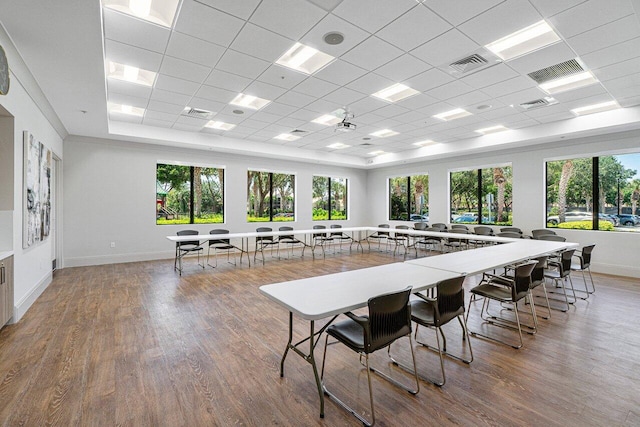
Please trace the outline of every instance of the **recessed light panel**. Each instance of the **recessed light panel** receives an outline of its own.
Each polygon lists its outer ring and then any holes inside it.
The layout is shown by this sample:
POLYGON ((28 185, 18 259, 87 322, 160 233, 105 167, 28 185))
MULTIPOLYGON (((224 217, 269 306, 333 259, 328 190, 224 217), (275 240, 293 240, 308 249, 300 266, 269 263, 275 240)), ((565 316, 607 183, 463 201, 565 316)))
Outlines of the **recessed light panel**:
POLYGON ((300 137, 287 133, 283 133, 273 138, 275 139, 287 141, 294 141, 300 139, 300 137))
POLYGON ((255 110, 259 110, 267 105, 272 101, 264 99, 255 96, 243 94, 241 93, 236 96, 229 104, 247 108, 255 110))
POLYGON ((350 147, 351 146, 338 142, 336 143, 334 143, 327 146, 327 148, 336 149, 342 149, 350 147))
POLYGON ((403 84, 397 83, 373 94, 372 96, 391 102, 396 102, 414 95, 418 94, 419 92, 403 84))
POLYGON ((484 47, 505 61, 511 59, 518 57, 560 41, 560 37, 556 34, 546 21, 542 20, 532 25, 493 42, 484 47))
POLYGON ((390 137, 396 135, 400 134, 399 133, 389 129, 384 129, 368 134, 375 137, 383 138, 390 137))
POLYGON ((334 125, 342 121, 342 119, 335 116, 331 114, 326 114, 311 121, 314 123, 330 126, 330 125, 334 125))
POLYGON ((433 116, 435 118, 446 121, 454 120, 460 118, 468 116, 473 114, 461 108, 457 108, 452 110, 441 113, 433 116))
POLYGON ((144 115, 145 109, 128 105, 118 104, 113 104, 109 103, 109 113, 121 114, 141 117, 144 115))
POLYGON ((108 61, 107 72, 107 77, 132 83, 147 86, 153 86, 156 77, 156 73, 148 70, 140 69, 136 67, 118 63, 112 61, 108 61))
POLYGON ((550 94, 554 94, 571 90, 593 84, 597 83, 598 81, 591 72, 585 71, 580 73, 574 74, 564 77, 546 82, 539 85, 541 89, 550 94))
POLYGON ((277 60, 276 64, 307 74, 312 74, 319 70, 335 59, 334 57, 318 50, 300 43, 297 43, 277 60))
POLYGON ((594 113, 606 111, 620 108, 619 104, 615 101, 610 101, 591 105, 577 108, 571 110, 571 112, 577 115, 586 115, 594 113))
POLYGON ((497 125, 495 126, 489 127, 476 130, 474 131, 476 132, 484 135, 494 133, 500 132, 508 130, 509 129, 501 125, 497 125))
POLYGON ((436 142, 432 140, 422 140, 424 141, 419 141, 412 144, 419 147, 422 147, 435 144, 436 142))
POLYGON ((167 27, 172 27, 174 19, 178 6, 179 0, 102 0, 103 6, 162 26, 167 27))
POLYGON ((208 122, 205 126, 205 127, 215 129, 227 131, 232 129, 237 125, 222 122, 220 121, 213 121, 213 120, 208 122))

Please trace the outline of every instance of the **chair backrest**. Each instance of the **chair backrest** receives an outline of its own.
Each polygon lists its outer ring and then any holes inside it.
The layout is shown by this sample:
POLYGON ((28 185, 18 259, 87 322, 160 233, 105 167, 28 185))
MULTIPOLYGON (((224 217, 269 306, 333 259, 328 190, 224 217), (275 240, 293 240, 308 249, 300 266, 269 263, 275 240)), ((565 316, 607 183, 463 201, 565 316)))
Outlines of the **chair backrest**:
MULTIPOLYGON (((378 231, 378 232, 374 234, 376 234, 379 236, 389 236, 389 232, 384 232, 378 231)), ((390 225, 388 224, 380 224, 376 227, 381 228, 390 228, 390 225)))
POLYGON ((452 230, 456 230, 460 229, 467 230, 469 229, 468 226, 461 224, 452 224, 451 227, 452 230))
MULTIPOLYGON (((326 238, 328 235, 328 233, 314 233, 312 236, 312 238, 317 239, 322 238, 326 238)), ((321 230, 326 229, 326 226, 322 225, 314 225, 313 228, 315 230, 321 230)))
POLYGON ((548 229, 534 229, 536 230, 532 230, 532 237, 535 239, 539 239, 540 236, 545 235, 554 235, 556 234, 555 231, 548 229))
POLYGON ((417 230, 424 230, 428 227, 428 223, 422 222, 418 222, 414 223, 414 229, 417 230))
MULTIPOLYGON (((256 241, 273 241, 273 236, 257 236, 256 239, 256 241)), ((258 227, 256 230, 256 232, 269 232, 273 231, 272 228, 268 227, 258 227)))
MULTIPOLYGON (((280 235, 279 238, 281 240, 288 240, 286 239, 292 240, 294 239, 294 235, 293 234, 291 235, 280 235)), ((282 226, 277 230, 282 231, 292 231, 294 230, 293 227, 289 226, 282 226)))
POLYGON ((559 268, 559 273, 562 278, 566 277, 570 274, 571 270, 571 266, 573 254, 575 253, 575 249, 566 250, 562 251, 560 259, 559 268))
MULTIPOLYGON (((216 245, 227 245, 231 242, 230 241, 229 239, 213 239, 209 240, 209 246, 216 245)), ((225 234, 229 234, 229 230, 223 229, 215 229, 210 231, 209 232, 210 235, 225 234)))
POLYGON ((515 285, 512 289, 512 297, 513 301, 517 301, 525 297, 528 293, 532 283, 532 272, 538 263, 538 261, 528 261, 528 262, 521 264, 516 267, 514 278, 515 285))
POLYGON ((565 242, 566 240, 566 238, 565 237, 553 234, 553 235, 548 234, 546 235, 542 235, 538 237, 538 240, 554 241, 559 242, 565 242))
POLYGON ((409 301, 411 291, 411 287, 408 287, 403 290, 395 292, 379 295, 368 300, 369 316, 369 327, 367 332, 365 329, 365 353, 370 353, 387 346, 397 339, 411 333, 411 315, 409 301))
POLYGON ((335 229, 342 228, 342 225, 337 224, 334 224, 330 225, 331 230, 332 229, 335 229))
POLYGON ((447 225, 443 223, 434 223, 436 224, 432 224, 432 228, 436 228, 438 229, 445 230, 447 229, 447 225))
MULTIPOLYGON (((329 228, 334 229, 341 229, 342 227, 342 225, 337 224, 333 224, 329 226, 331 227, 329 228)), ((340 231, 336 232, 331 233, 331 236, 342 236, 343 233, 340 231)))
POLYGON ((534 267, 531 274, 532 281, 531 288, 537 287, 539 285, 544 283, 544 271, 546 266, 547 256, 542 256, 535 259, 537 263, 534 267))
POLYGON ((437 282, 437 289, 437 309, 435 312, 434 321, 436 328, 442 325, 464 312, 464 292, 463 283, 466 276, 461 276, 437 282))
MULTIPOLYGON (((181 230, 176 233, 177 236, 182 236, 197 235, 200 233, 196 230, 181 230)), ((176 246, 178 247, 185 246, 190 246, 194 245, 197 246, 200 244, 198 240, 193 240, 195 241, 188 241, 176 242, 176 246)))
POLYGON ((581 264, 581 268, 584 269, 588 268, 590 265, 591 256, 592 252, 595 247, 595 244, 591 244, 593 245, 589 245, 582 248, 580 260, 581 264))
POLYGON ((500 237, 513 238, 522 238, 522 236, 520 233, 514 232, 501 232, 496 234, 496 236, 500 237))
POLYGON ((522 230, 520 228, 514 227, 503 227, 499 230, 502 232, 514 232, 522 234, 522 230))
POLYGON ((474 227, 474 233, 477 235, 490 235, 488 236, 494 235, 493 229, 491 227, 483 226, 478 226, 474 227))

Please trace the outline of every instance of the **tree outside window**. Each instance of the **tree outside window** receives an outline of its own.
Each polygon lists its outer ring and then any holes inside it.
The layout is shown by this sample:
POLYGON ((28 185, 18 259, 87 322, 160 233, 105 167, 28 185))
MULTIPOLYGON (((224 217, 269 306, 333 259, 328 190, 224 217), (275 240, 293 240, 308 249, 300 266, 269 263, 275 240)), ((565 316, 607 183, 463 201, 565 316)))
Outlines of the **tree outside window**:
POLYGON ((253 171, 248 171, 247 188, 247 222, 295 221, 294 208, 295 175, 268 172, 253 171))
POLYGON ((499 225, 512 225, 512 166, 497 166, 488 168, 453 172, 450 173, 450 197, 451 205, 450 209, 451 221, 457 223, 499 225))
POLYGON ((341 178, 314 176, 312 181, 313 199, 313 220, 347 220, 347 179, 341 178))
POLYGON ((195 166, 186 166, 166 164, 157 164, 156 177, 156 225, 174 224, 219 223, 224 223, 224 169, 195 166))
POLYGON ((416 221, 428 221, 428 192, 429 184, 428 175, 418 175, 389 178, 389 220, 400 220, 405 221, 409 220, 416 221))

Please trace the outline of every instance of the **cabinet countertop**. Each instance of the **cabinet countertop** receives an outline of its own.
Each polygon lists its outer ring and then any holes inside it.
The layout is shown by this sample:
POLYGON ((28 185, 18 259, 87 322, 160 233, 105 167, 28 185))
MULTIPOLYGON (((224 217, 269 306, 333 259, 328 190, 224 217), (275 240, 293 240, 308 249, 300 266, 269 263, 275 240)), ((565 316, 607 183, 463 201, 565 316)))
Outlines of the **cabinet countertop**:
POLYGON ((2 260, 8 257, 13 255, 13 251, 0 251, 0 260, 2 260))

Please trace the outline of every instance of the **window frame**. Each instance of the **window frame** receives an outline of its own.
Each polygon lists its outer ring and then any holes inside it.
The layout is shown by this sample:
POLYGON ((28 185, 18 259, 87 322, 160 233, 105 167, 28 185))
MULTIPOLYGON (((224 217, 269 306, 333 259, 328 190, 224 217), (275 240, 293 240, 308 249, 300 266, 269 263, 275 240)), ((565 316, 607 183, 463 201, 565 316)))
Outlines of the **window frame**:
POLYGON ((268 195, 269 199, 269 204, 268 208, 269 214, 269 220, 265 221, 249 221, 249 214, 248 204, 250 195, 249 190, 249 184, 247 187, 248 192, 246 196, 247 209, 246 216, 246 220, 247 224, 258 223, 285 222, 288 223, 297 221, 296 215, 297 211, 297 203, 296 184, 298 180, 296 173, 286 172, 282 172, 270 170, 266 170, 257 168, 247 168, 247 179, 249 179, 249 172, 267 173, 269 178, 269 186, 268 184, 269 191, 268 195), (293 219, 289 221, 274 221, 274 209, 273 207, 274 195, 273 174, 278 175, 288 175, 293 177, 293 219))
MULTIPOLYGON (((387 192, 387 206, 388 204, 387 217, 387 221, 411 221, 412 200, 411 195, 411 177, 424 176, 429 177, 429 173, 425 172, 426 173, 416 173, 408 175, 389 176, 386 180, 387 192), (392 214, 393 206, 391 198, 391 181, 395 179, 406 179, 407 198, 406 205, 407 219, 405 220, 398 218, 392 218, 392 214)), ((427 196, 427 215, 429 211, 429 197, 427 196)), ((427 195, 429 194, 429 186, 427 182, 427 195)), ((419 215, 423 215, 422 211, 419 215)))
MULTIPOLYGON (((350 205, 349 200, 349 178, 325 175, 312 175, 312 200, 313 198, 313 180, 316 178, 327 178, 327 188, 328 200, 327 219, 314 219, 312 214, 312 221, 347 221, 349 218, 349 209, 350 205), (331 218, 332 210, 332 189, 331 184, 332 180, 337 180, 339 179, 345 181, 345 219, 335 219, 331 218)), ((314 208, 312 205, 312 213, 314 208)))

